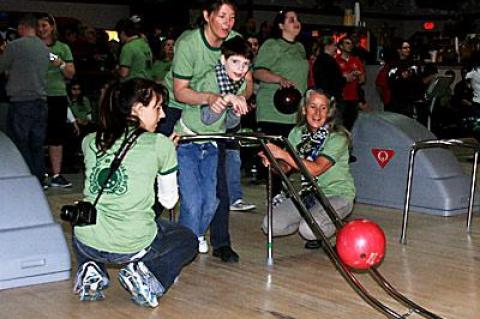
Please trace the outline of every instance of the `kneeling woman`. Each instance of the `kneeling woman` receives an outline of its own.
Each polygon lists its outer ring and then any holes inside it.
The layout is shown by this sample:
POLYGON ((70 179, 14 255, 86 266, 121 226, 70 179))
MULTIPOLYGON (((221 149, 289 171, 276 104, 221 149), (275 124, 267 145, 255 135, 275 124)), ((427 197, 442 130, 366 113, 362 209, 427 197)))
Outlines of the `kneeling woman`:
POLYGON ((81 145, 85 156, 85 184, 84 189, 85 201, 96 204, 97 215, 95 225, 74 226, 73 244, 77 259, 78 268, 73 291, 80 295, 81 300, 94 300, 103 299, 103 290, 110 283, 104 263, 124 264, 118 275, 119 282, 132 296, 132 300, 138 304, 153 307, 158 305, 157 296, 163 295, 173 283, 183 267, 195 257, 198 245, 197 238, 188 228, 162 220, 155 221, 155 214, 152 208, 155 198, 153 188, 149 187, 157 178, 158 192, 158 199, 165 208, 173 208, 178 198, 176 174, 177 167, 176 150, 173 142, 163 135, 154 133, 158 121, 165 116, 162 107, 165 101, 166 93, 164 87, 151 81, 140 79, 133 79, 126 82, 110 86, 105 93, 101 107, 99 130, 86 136, 81 145), (120 158, 120 163, 117 169, 112 168, 113 173, 109 176, 111 162, 120 158), (119 157, 120 150, 124 150, 125 156, 119 157), (125 148, 126 141, 130 141, 130 147, 125 148))
MULTIPOLYGON (((351 140, 349 133, 343 128, 334 124, 335 108, 333 100, 320 90, 308 90, 305 94, 299 114, 297 124, 290 133, 288 139, 296 149, 299 156, 309 171, 315 178, 320 188, 329 200, 333 207, 342 219, 351 213, 355 194, 355 189, 352 176, 349 170, 349 148, 351 140)), ((292 200, 285 198, 275 203, 273 209, 273 232, 274 236, 289 235, 299 230, 301 236, 308 240, 305 248, 319 248, 320 244, 307 224, 299 214, 292 200)), ((320 203, 311 195, 303 196, 303 201, 327 237, 335 235, 335 226, 329 218, 320 203)), ((283 171, 288 172, 298 169, 293 158, 283 149, 273 144, 266 144, 275 158, 280 160, 283 171)), ((261 153, 264 163, 268 166, 268 161, 263 153, 261 153)), ((263 229, 267 230, 267 221, 266 216, 263 223, 263 229)))

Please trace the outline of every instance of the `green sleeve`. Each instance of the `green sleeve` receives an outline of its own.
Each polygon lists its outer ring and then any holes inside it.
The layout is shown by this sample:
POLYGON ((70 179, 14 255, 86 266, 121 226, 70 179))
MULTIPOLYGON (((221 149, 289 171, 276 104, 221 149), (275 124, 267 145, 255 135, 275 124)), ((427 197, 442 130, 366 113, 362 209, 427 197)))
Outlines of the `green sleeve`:
POLYGON ((63 44, 62 57, 61 55, 62 60, 68 63, 72 63, 74 59, 70 48, 67 44, 63 44))
POLYGON ((89 99, 87 98, 89 97, 84 96, 83 98, 83 102, 85 107, 85 111, 86 109, 88 113, 91 113, 92 112, 91 103, 89 99))
POLYGON ((276 40, 272 39, 269 39, 260 47, 259 52, 256 58, 254 68, 255 70, 260 69, 265 69, 270 70, 274 67, 278 60, 280 52, 279 51, 276 44, 276 40))
POLYGON ((156 154, 158 154, 158 174, 162 175, 166 175, 176 171, 178 167, 177 162, 177 156, 175 146, 171 140, 161 134, 157 134, 156 150, 156 154))
POLYGON ((122 48, 119 59, 119 65, 122 67, 132 68, 131 67, 133 63, 133 55, 134 57, 133 51, 132 51, 130 46, 126 45, 122 48))
POLYGON ((193 73, 195 61, 196 57, 195 57, 193 49, 191 46, 191 42, 189 37, 180 39, 176 44, 174 58, 172 64, 172 71, 173 77, 183 79, 189 80, 193 77, 193 73))

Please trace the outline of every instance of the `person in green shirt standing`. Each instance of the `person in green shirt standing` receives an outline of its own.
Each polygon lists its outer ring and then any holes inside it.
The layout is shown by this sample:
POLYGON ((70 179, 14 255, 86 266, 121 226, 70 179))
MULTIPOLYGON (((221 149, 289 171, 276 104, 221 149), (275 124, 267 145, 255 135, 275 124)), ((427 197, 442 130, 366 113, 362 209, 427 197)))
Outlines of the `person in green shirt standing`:
MULTIPOLYGON (((302 44, 296 40, 301 30, 301 24, 295 11, 287 9, 279 12, 275 18, 273 38, 266 40, 260 48, 255 61, 254 72, 254 76, 260 83, 256 99, 256 117, 260 131, 266 134, 277 135, 287 137, 295 122, 295 113, 287 115, 280 112, 274 107, 274 95, 277 90, 283 87, 294 87, 299 90, 302 95, 306 91, 309 68, 305 50, 302 44)), ((281 191, 281 182, 275 177, 272 184, 272 191, 274 196, 278 195, 281 191)))
MULTIPOLYGON (((220 112, 207 105, 187 105, 182 112, 182 116, 175 127, 175 131, 180 135, 190 135, 220 133, 225 133, 227 129, 234 128, 240 124, 240 118, 248 109, 245 97, 241 95, 246 89, 245 76, 249 69, 253 54, 249 45, 242 37, 238 36, 223 42, 221 49, 222 55, 218 64, 211 70, 192 88, 204 92, 215 92, 222 95, 222 99, 228 104, 220 112)), ((216 171, 218 166, 218 147, 216 142, 206 141, 183 143, 178 147, 179 169, 179 185, 181 197, 179 223, 188 227, 198 236, 200 253, 208 253, 208 246, 205 234, 216 211, 219 202, 216 195, 217 181, 217 175, 211 173, 216 171)))
MULTIPOLYGON (((354 181, 349 169, 349 147, 351 143, 351 137, 346 129, 335 124, 335 110, 334 100, 321 90, 308 90, 303 98, 298 116, 299 120, 298 124, 293 128, 288 137, 289 142, 295 147, 299 156, 337 213, 343 219, 352 212, 355 195, 354 181)), ((274 204, 273 234, 277 236, 290 235, 298 230, 301 236, 307 240, 305 247, 309 249, 320 248, 321 244, 311 230, 308 225, 298 212, 292 200, 284 197, 274 204)), ((327 238, 333 236, 336 229, 333 223, 326 213, 322 206, 311 193, 305 192, 301 196, 305 205, 310 211, 327 238)), ((274 157, 280 161, 283 171, 287 173, 299 169, 291 155, 279 146, 269 143, 267 145, 274 157)), ((269 165, 268 160, 263 153, 259 153, 265 164, 269 165)), ((267 217, 265 217, 262 228, 266 233, 267 225, 267 217)))
POLYGON ((167 38, 163 40, 158 51, 161 51, 155 53, 156 57, 153 63, 151 72, 151 76, 154 81, 158 83, 164 83, 164 79, 166 75, 171 68, 172 62, 174 55, 174 49, 175 39, 171 38, 167 38))
POLYGON ((123 45, 120 52, 118 74, 120 78, 120 81, 124 81, 134 78, 140 78, 151 79, 151 71, 153 60, 151 49, 145 38, 141 36, 138 29, 133 21, 129 18, 120 20, 117 24, 116 29, 119 35, 120 40, 123 45))
POLYGON ((49 154, 52 176, 49 186, 58 187, 70 187, 73 185, 61 174, 63 155, 63 146, 68 132, 67 121, 67 113, 68 103, 66 81, 72 79, 75 73, 72 54, 68 45, 62 42, 57 40, 57 34, 56 25, 54 17, 49 14, 42 14, 38 19, 37 30, 37 34, 42 41, 46 44, 50 51, 50 62, 47 74, 47 94, 48 114, 47 135, 46 140, 49 147, 49 154))
MULTIPOLYGON (((238 34, 232 30, 235 22, 236 14, 236 6, 234 0, 207 0, 202 11, 202 24, 199 28, 185 31, 177 40, 175 44, 175 54, 171 69, 164 80, 169 92, 169 105, 166 109, 166 119, 159 123, 157 131, 168 136, 172 133, 175 124, 181 116, 182 109, 189 105, 208 105, 214 111, 220 113, 229 103, 223 99, 222 95, 216 92, 198 91, 193 89, 203 78, 206 73, 211 70, 218 61, 221 54, 221 46, 224 41, 232 38, 238 34)), ((217 197, 220 203, 210 226, 210 242, 213 247, 213 256, 220 258, 223 262, 238 262, 239 256, 231 247, 229 228, 229 195, 227 189, 225 171, 225 144, 219 142, 219 163, 217 171, 217 197)), ((250 70, 245 77, 246 81, 245 98, 250 97, 253 89, 252 75, 250 70)))

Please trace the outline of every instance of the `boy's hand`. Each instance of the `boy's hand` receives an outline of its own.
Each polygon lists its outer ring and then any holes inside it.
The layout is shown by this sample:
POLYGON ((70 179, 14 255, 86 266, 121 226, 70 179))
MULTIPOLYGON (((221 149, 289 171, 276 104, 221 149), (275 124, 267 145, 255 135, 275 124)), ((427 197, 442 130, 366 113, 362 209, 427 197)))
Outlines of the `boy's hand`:
POLYGON ((175 146, 177 146, 180 139, 180 135, 178 133, 174 132, 169 136, 169 139, 173 142, 175 146))
POLYGON ((212 93, 208 98, 207 100, 210 108, 213 112, 217 114, 221 114, 227 107, 228 106, 228 102, 224 100, 224 98, 220 95, 212 93))
POLYGON ((228 94, 223 97, 223 98, 232 108, 234 113, 239 116, 244 115, 249 111, 248 105, 244 96, 237 96, 232 94, 228 94))

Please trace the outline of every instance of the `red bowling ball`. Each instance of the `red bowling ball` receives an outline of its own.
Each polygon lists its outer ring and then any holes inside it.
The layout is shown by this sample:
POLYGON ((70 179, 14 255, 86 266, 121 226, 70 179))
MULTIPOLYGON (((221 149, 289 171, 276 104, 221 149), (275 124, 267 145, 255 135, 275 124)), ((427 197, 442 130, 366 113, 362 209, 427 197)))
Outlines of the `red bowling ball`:
POLYGON ((337 234, 336 245, 337 253, 344 264, 354 269, 361 270, 365 270, 378 265, 382 260, 385 254, 386 240, 383 230, 375 223, 366 219, 359 219, 348 222, 344 225, 337 234))

